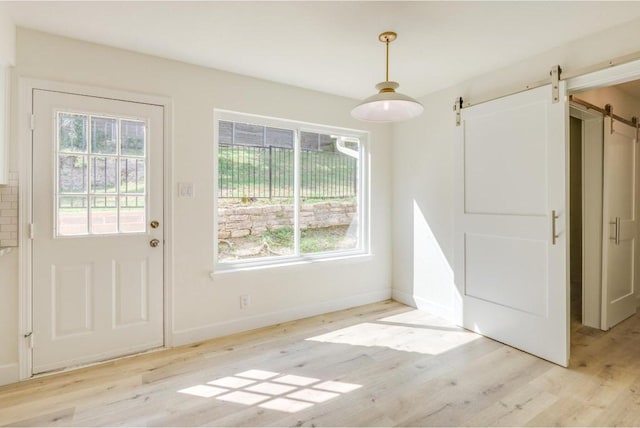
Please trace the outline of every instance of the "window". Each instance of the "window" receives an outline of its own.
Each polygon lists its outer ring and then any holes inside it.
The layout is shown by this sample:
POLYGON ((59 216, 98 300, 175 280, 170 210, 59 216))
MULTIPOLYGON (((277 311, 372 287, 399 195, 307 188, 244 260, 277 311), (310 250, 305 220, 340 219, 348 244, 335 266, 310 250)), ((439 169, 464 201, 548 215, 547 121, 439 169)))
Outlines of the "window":
POLYGON ((238 265, 279 263, 284 260, 319 257, 337 257, 365 252, 366 247, 365 224, 365 145, 366 133, 228 112, 216 111, 215 117, 216 129, 217 200, 216 221, 217 242, 216 251, 217 265, 221 267, 233 267, 238 265))
POLYGON ((56 237, 127 233, 140 233, 146 231, 146 122, 121 118, 98 116, 80 113, 58 112, 56 148, 57 158, 56 181, 56 237))

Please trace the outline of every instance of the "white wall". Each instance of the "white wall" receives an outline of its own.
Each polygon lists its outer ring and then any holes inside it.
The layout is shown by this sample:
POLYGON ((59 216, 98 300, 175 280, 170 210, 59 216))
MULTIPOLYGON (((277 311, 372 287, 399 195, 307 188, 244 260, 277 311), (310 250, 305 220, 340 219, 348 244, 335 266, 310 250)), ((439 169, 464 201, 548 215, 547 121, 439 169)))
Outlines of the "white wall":
POLYGON ((550 68, 557 64, 561 65, 565 74, 625 55, 640 52, 640 39, 638 35, 639 19, 575 41, 529 59, 421 98, 421 102, 425 105, 425 114, 416 120, 394 126, 392 214, 393 230, 393 297, 398 300, 432 310, 444 315, 451 315, 458 294, 452 274, 454 246, 453 200, 454 172, 453 154, 455 123, 452 107, 456 98, 461 96, 470 103, 489 97, 548 78, 550 68))
MULTIPOLYGON (((18 334, 17 329, 17 262, 17 251, 0 257, 0 384, 11 382, 17 379, 17 348, 16 343, 18 334)), ((4 9, 4 5, 0 4, 0 67, 12 66, 15 62, 15 26, 4 9)), ((5 152, 6 148, 3 143, 5 132, 4 123, 1 119, 5 113, 3 96, 5 92, 3 85, 0 90, 0 182, 5 175, 5 152)), ((0 86, 4 84, 4 80, 0 78, 0 86)))
POLYGON ((0 184, 7 184, 8 180, 8 144, 6 143, 8 138, 8 120, 9 85, 8 83, 10 66, 14 65, 15 61, 15 35, 16 31, 15 26, 5 9, 5 5, 0 2, 0 184))
MULTIPOLYGON (((17 92, 19 77, 47 79, 171 97, 173 110, 174 182, 194 182, 196 196, 192 199, 175 199, 173 210, 174 235, 173 250, 173 344, 180 344, 389 298, 391 285, 390 184, 390 125, 366 125, 351 118, 349 112, 356 101, 302 89, 64 38, 19 28, 17 39, 17 62, 12 78, 12 91, 17 92), (224 109, 342 127, 371 131, 371 230, 372 256, 355 260, 327 262, 216 275, 213 282, 209 276, 213 259, 213 128, 213 108, 224 109), (240 310, 238 297, 243 294, 251 294, 251 307, 240 310)), ((0 366, 17 363, 17 256, 13 254, 0 258, 0 366)), ((17 101, 14 96, 13 112, 11 169, 17 171, 17 101)))
POLYGON ((10 66, 15 64, 15 56, 16 48, 15 44, 16 36, 16 29, 14 24, 5 10, 5 5, 0 3, 0 65, 8 65, 10 66))

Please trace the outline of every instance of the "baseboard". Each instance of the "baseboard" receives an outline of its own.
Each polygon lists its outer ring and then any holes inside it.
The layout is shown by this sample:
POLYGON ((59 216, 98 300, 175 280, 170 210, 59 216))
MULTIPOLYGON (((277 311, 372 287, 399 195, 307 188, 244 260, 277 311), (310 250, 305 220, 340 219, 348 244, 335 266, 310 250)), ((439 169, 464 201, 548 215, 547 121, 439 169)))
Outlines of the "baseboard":
POLYGON ((455 318, 453 308, 449 308, 427 300, 423 298, 395 289, 392 289, 392 298, 399 302, 429 313, 455 323, 455 318))
POLYGON ((19 381, 19 367, 18 363, 10 364, 0 365, 0 385, 4 385, 17 382, 19 381))
POLYGON ((280 311, 211 324, 205 326, 177 331, 172 334, 172 346, 178 346, 192 343, 277 324, 359 306, 391 299, 391 293, 389 289, 361 294, 305 306, 301 306, 280 311))
POLYGON ((396 289, 392 289, 392 299, 396 301, 412 307, 417 308, 417 304, 415 300, 413 295, 396 289))

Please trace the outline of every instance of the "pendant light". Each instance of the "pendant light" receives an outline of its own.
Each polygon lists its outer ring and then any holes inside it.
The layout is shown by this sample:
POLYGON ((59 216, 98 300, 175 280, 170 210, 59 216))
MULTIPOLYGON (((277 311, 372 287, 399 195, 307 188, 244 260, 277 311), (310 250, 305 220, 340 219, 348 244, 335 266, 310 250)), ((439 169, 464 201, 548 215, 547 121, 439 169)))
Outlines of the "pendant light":
POLYGON ((384 82, 379 83, 375 86, 380 92, 366 99, 352 109, 351 114, 354 118, 365 121, 374 122, 393 122, 407 120, 418 116, 423 112, 424 108, 419 102, 408 96, 395 91, 399 86, 398 82, 389 81, 389 44, 397 38, 397 33, 389 31, 379 34, 378 40, 386 44, 386 78, 384 82))

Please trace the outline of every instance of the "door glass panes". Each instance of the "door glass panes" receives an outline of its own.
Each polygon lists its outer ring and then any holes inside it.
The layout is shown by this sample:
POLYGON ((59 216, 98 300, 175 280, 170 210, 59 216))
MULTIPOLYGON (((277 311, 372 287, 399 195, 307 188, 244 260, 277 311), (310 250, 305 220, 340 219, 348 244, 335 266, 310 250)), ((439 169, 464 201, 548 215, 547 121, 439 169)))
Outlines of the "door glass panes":
POLYGON ((145 159, 127 158, 120 158, 120 193, 145 193, 145 159))
POLYGON ((57 232, 58 236, 63 236, 86 235, 88 232, 88 216, 87 218, 88 202, 86 196, 80 196, 62 195, 57 197, 58 203, 57 232))
POLYGON ((60 193, 86 193, 87 189, 87 169, 86 156, 70 155, 59 155, 58 160, 59 158, 59 189, 60 193))
POLYGON ((87 153, 87 117, 83 115, 60 113, 58 116, 58 127, 59 149, 61 152, 72 153, 87 153))
POLYGON ((92 233, 97 234, 118 233, 118 207, 116 202, 117 198, 113 196, 91 196, 91 227, 92 233))
POLYGON ((57 116, 57 151, 58 165, 56 173, 57 205, 57 236, 68 236, 146 232, 146 211, 147 189, 146 126, 145 122, 114 117, 96 116, 85 114, 59 112, 57 116))
POLYGON ((137 156, 141 157, 145 156, 145 144, 146 128, 145 123, 140 121, 122 120, 121 123, 122 132, 121 139, 121 154, 124 156, 137 156))
POLYGON ((121 232, 144 232, 146 228, 145 196, 120 196, 120 207, 119 220, 121 232))
POLYGON ((117 120, 113 118, 93 117, 91 119, 91 151, 95 154, 106 154, 117 155, 117 120))
POLYGON ((117 171, 118 157, 107 157, 97 156, 91 158, 91 177, 90 175, 91 189, 91 193, 99 193, 112 194, 116 193, 117 179, 117 171))

